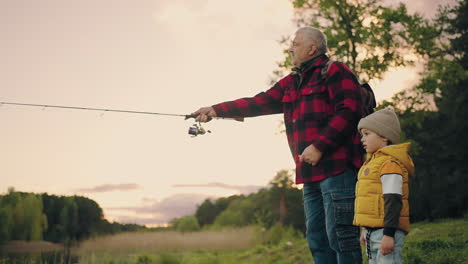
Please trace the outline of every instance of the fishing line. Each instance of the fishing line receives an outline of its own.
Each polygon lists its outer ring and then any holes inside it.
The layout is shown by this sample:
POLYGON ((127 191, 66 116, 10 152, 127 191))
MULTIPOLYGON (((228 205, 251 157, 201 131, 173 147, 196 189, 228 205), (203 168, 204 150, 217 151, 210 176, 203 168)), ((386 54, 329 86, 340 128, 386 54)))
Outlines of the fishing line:
MULTIPOLYGON (((196 118, 196 115, 189 114, 185 115, 181 114, 163 113, 156 112, 140 111, 127 110, 117 109, 93 108, 88 107, 68 106, 58 105, 36 104, 29 103, 7 102, 0 102, 0 106, 3 105, 28 106, 30 107, 51 108, 82 110, 91 111, 110 112, 125 113, 134 114, 141 114, 154 115, 167 116, 184 117, 185 119, 196 118)), ((189 128, 188 133, 193 136, 202 135, 206 133, 206 132, 210 133, 212 131, 206 130, 202 127, 200 122, 198 122, 198 125, 196 124, 189 128)), ((243 122, 244 118, 236 118, 214 117, 210 117, 210 119, 229 119, 243 122)))

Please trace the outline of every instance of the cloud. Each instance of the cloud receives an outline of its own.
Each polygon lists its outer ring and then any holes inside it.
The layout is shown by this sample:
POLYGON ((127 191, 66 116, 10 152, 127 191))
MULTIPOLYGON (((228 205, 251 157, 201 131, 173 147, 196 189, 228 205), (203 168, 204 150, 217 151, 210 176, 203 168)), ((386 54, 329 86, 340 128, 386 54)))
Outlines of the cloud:
POLYGON ((178 188, 183 187, 194 187, 215 188, 220 188, 233 190, 237 191, 242 194, 249 194, 255 192, 264 187, 263 186, 249 185, 230 185, 222 183, 216 182, 211 182, 213 183, 203 184, 176 184, 171 186, 174 187, 178 188))
POLYGON ((130 191, 142 188, 140 186, 134 183, 126 183, 128 184, 122 183, 124 184, 108 184, 100 185, 90 188, 83 188, 74 190, 77 192, 84 193, 100 193, 104 192, 125 191, 130 191))
MULTIPOLYGON (((161 200, 157 200, 146 197, 142 199, 142 205, 133 207, 109 207, 105 208, 105 211, 109 212, 113 219, 121 223, 134 223, 144 225, 163 225, 169 223, 172 219, 195 214, 198 205, 200 205, 204 200, 209 199, 216 198, 216 196, 212 195, 196 193, 177 193, 161 200)), ((249 194, 255 192, 264 187, 265 186, 247 185, 232 185, 216 182, 204 184, 178 184, 172 185, 172 187, 179 188, 217 188, 233 190, 238 193, 243 194, 249 194)))
MULTIPOLYGON (((180 194, 175 194, 159 201, 154 201, 153 203, 146 206, 128 207, 117 207, 105 208, 106 211, 126 211, 125 216, 118 216, 114 217, 118 222, 127 223, 133 223, 149 225, 158 225, 167 224, 171 220, 179 217, 193 215, 196 211, 197 206, 203 202, 206 199, 214 197, 204 194, 178 193, 180 194), (134 215, 127 213, 132 211, 134 215)), ((149 199, 145 199, 144 202, 147 203, 149 199)))

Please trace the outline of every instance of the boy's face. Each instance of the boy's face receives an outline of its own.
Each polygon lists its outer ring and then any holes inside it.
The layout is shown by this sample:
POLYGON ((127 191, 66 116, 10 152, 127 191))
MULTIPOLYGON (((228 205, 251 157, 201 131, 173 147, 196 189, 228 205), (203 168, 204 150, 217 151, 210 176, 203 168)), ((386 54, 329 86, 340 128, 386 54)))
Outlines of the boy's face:
POLYGON ((367 153, 373 153, 383 147, 387 146, 388 140, 385 138, 368 129, 363 128, 361 131, 362 136, 361 141, 367 153))

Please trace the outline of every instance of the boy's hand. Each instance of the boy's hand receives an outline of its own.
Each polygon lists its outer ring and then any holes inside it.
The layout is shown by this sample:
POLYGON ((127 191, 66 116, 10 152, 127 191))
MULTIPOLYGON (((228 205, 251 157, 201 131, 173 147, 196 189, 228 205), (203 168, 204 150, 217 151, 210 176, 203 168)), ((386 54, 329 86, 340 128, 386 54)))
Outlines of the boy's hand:
POLYGON ((360 240, 361 244, 365 245, 367 241, 366 242, 365 232, 366 232, 364 228, 361 229, 361 233, 360 240))
POLYGON ((394 249, 394 238, 386 235, 384 235, 381 242, 381 246, 380 250, 383 255, 386 255, 392 253, 394 249))

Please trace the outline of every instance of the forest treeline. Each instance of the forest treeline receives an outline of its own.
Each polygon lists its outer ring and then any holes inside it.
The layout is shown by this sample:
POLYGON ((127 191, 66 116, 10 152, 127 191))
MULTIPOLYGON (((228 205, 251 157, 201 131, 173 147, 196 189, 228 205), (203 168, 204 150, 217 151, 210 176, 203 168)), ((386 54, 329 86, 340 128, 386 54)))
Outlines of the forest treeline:
POLYGON ((50 195, 46 193, 40 194, 17 192, 11 187, 7 194, 0 196, 0 243, 12 240, 19 240, 34 241, 43 240, 66 244, 70 244, 96 235, 111 234, 126 231, 136 231, 145 227, 134 224, 121 224, 115 222, 111 223, 104 219, 102 208, 94 201, 88 198, 80 196, 62 196, 50 195))
POLYGON ((220 229, 226 227, 238 227, 252 225, 257 225, 265 228, 269 228, 277 224, 284 226, 288 226, 301 231, 305 230, 304 216, 302 200, 302 190, 297 188, 293 183, 291 171, 281 170, 276 175, 265 188, 260 189, 258 192, 247 195, 235 195, 228 197, 224 197, 217 199, 207 199, 197 207, 196 213, 192 216, 181 217, 173 220, 170 226, 176 230, 183 232, 190 231, 195 231, 201 229, 220 229))

